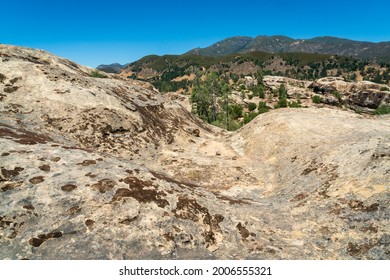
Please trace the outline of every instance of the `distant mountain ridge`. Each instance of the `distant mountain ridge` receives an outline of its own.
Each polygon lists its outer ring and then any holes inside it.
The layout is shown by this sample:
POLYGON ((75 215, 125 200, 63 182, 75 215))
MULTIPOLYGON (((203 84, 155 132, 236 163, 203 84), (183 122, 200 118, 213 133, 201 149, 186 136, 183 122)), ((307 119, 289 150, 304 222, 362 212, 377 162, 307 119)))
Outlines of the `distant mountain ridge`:
POLYGON ((212 45, 205 48, 194 48, 185 54, 189 54, 207 56, 222 56, 237 53, 246 53, 255 51, 259 51, 275 53, 280 52, 300 52, 307 53, 334 54, 372 60, 378 62, 390 62, 390 42, 381 42, 377 43, 357 41, 329 36, 317 37, 310 39, 295 39, 285 36, 276 35, 278 36, 261 36, 253 37, 239 36, 227 38, 212 45))
POLYGON ((118 63, 111 63, 113 64, 104 65, 106 64, 99 65, 97 68, 98 70, 103 71, 107 73, 119 73, 125 68, 129 65, 127 64, 122 65, 118 63))

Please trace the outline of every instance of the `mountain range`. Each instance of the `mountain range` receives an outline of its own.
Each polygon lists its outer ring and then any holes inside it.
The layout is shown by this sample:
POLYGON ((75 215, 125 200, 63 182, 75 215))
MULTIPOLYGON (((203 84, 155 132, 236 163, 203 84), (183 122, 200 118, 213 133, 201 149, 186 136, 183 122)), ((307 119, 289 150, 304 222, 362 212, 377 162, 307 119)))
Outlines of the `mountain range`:
MULTIPOLYGON (((348 56, 361 59, 373 61, 379 63, 383 62, 390 63, 390 42, 381 42, 377 43, 369 42, 357 41, 329 36, 316 37, 311 39, 295 39, 285 36, 277 36, 259 36, 255 37, 241 36, 232 37, 224 39, 204 48, 195 48, 185 53, 185 55, 194 55, 216 57, 239 53, 248 53, 256 51, 272 53, 282 53, 286 52, 301 53, 312 53, 348 56)), ((98 69, 106 72, 115 73, 119 73, 121 69, 124 69, 128 64, 123 65, 116 63, 107 65, 99 65, 98 69)))
POLYGON ((317 37, 310 39, 295 39, 284 36, 266 36, 248 37, 238 36, 225 39, 205 48, 195 48, 187 53, 206 56, 221 56, 236 53, 246 53, 255 51, 259 51, 275 53, 282 52, 297 52, 310 53, 333 54, 356 57, 357 58, 372 60, 378 62, 390 62, 390 42, 383 42, 377 43, 356 41, 340 38, 328 36, 321 37, 317 37))

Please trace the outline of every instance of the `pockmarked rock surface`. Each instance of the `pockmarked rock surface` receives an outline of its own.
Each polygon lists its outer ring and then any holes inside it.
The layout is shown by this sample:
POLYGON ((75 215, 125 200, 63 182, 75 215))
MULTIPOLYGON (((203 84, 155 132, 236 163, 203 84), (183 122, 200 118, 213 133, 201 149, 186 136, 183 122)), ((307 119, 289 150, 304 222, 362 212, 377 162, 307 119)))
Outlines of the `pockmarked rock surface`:
POLYGON ((261 115, 235 133, 229 133, 203 123, 178 103, 162 95, 148 84, 123 78, 113 74, 105 74, 107 78, 96 78, 96 71, 42 51, 4 45, 0 45, 0 259, 390 259, 390 116, 362 116, 346 110, 323 108, 280 109, 261 115))

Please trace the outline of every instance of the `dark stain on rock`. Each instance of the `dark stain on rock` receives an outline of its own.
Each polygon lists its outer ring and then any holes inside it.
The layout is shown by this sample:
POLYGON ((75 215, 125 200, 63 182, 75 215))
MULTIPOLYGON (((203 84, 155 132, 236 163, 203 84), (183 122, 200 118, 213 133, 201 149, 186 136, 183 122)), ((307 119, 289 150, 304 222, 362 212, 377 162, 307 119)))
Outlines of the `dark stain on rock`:
POLYGON ((302 193, 295 195, 294 198, 291 199, 290 202, 296 202, 304 199, 308 197, 308 194, 306 193, 302 193))
POLYGON ((8 152, 4 152, 6 153, 2 153, 1 156, 7 156, 11 154, 8 152))
POLYGON ((276 250, 272 248, 268 248, 267 247, 266 252, 271 254, 274 255, 276 254, 276 250))
POLYGON ((295 162, 296 161, 298 157, 296 156, 295 156, 291 158, 291 163, 295 162))
POLYGON ((245 239, 249 237, 250 235, 250 233, 248 229, 246 229, 246 228, 240 221, 236 226, 236 227, 238 230, 242 238, 245 239))
POLYGON ((329 235, 331 232, 328 227, 329 226, 322 226, 319 230, 321 234, 325 235, 329 235))
POLYGON ((0 226, 1 228, 8 227, 12 224, 12 221, 5 220, 4 221, 2 217, 0 220, 0 226))
POLYGON ((370 225, 362 228, 361 231, 366 233, 368 232, 373 233, 377 233, 378 231, 378 227, 374 226, 374 225, 372 222, 370 225))
POLYGON ((219 193, 215 192, 213 192, 216 196, 217 198, 221 200, 226 201, 231 205, 236 205, 234 204, 241 205, 245 204, 249 205, 250 203, 246 201, 239 199, 233 199, 233 198, 221 195, 219 193))
POLYGON ((20 88, 17 86, 8 86, 4 87, 4 92, 7 93, 12 93, 18 90, 20 88))
POLYGON ((117 190, 113 198, 112 197, 112 202, 117 201, 124 197, 132 197, 141 203, 148 203, 152 202, 156 203, 159 207, 163 208, 169 204, 169 202, 161 197, 167 196, 164 192, 155 190, 158 189, 154 186, 153 186, 152 182, 147 181, 143 181, 135 177, 127 177, 121 180, 125 183, 128 184, 130 189, 126 189, 122 188, 117 190))
POLYGON ((172 211, 177 218, 184 219, 192 220, 194 222, 200 222, 206 226, 206 230, 203 231, 202 236, 204 237, 207 247, 216 243, 215 232, 221 232, 220 225, 218 224, 224 220, 223 216, 219 214, 211 215, 206 207, 204 207, 198 203, 195 199, 191 199, 187 197, 179 197, 176 207, 176 209, 172 211))
POLYGON ((176 208, 173 212, 177 218, 191 220, 198 223, 199 219, 198 215, 201 214, 201 215, 207 213, 209 216, 208 211, 208 209, 198 204, 196 200, 194 199, 190 199, 186 197, 179 197, 179 199, 177 203, 176 208))
POLYGON ((336 203, 335 204, 332 208, 332 209, 329 213, 337 215, 341 215, 340 214, 342 210, 342 208, 340 204, 336 203))
MULTIPOLYGON (((168 120, 171 118, 168 112, 164 107, 163 104, 152 106, 139 106, 134 104, 140 114, 142 121, 147 128, 147 132, 148 138, 157 144, 162 140, 160 139, 165 139, 168 144, 172 143, 174 140, 173 134, 171 133, 171 129, 168 124, 169 124, 168 120)), ((178 126, 173 127, 172 125, 172 129, 176 130, 178 126)))
POLYGON ((46 172, 50 171, 50 165, 45 165, 47 164, 39 166, 39 169, 43 171, 47 171, 46 172))
POLYGON ((9 128, 2 125, 2 127, 0 127, 0 137, 13 140, 15 142, 22 144, 26 144, 31 145, 41 143, 39 144, 44 144, 51 140, 51 139, 46 136, 39 135, 35 133, 21 129, 15 130, 9 128))
POLYGON ((87 219, 86 221, 85 219, 85 224, 88 228, 92 228, 95 223, 95 221, 91 219, 87 219))
POLYGON ((25 205, 24 204, 23 208, 29 210, 33 211, 34 209, 35 211, 35 207, 33 205, 29 204, 25 205))
POLYGON ((180 187, 186 186, 192 188, 196 188, 200 187, 198 185, 186 182, 181 182, 176 180, 172 178, 156 172, 150 171, 153 176, 158 179, 172 183, 173 183, 179 186, 180 187))
POLYGON ((163 236, 164 238, 167 242, 172 241, 174 241, 174 236, 172 232, 170 232, 162 234, 162 238, 163 236))
POLYGON ((2 191, 4 192, 15 189, 16 188, 21 186, 23 182, 13 182, 6 184, 2 187, 1 188, 2 191))
POLYGON ((81 212, 82 208, 77 205, 75 206, 74 206, 66 210, 66 213, 70 215, 73 215, 78 213, 81 212))
POLYGON ((91 178, 94 178, 98 176, 94 174, 93 174, 90 172, 84 175, 91 178))
POLYGON ((316 170, 317 170, 316 161, 317 160, 312 160, 312 161, 308 167, 302 171, 301 175, 307 175, 316 170))
POLYGON ((3 83, 7 78, 4 74, 0 73, 0 83, 3 83))
POLYGON ((100 193, 104 193, 113 189, 116 184, 116 182, 110 179, 106 178, 105 178, 101 180, 100 180, 96 183, 91 186, 91 188, 98 190, 100 193))
POLYGON ((377 211, 379 207, 379 205, 378 203, 374 203, 368 206, 365 206, 363 202, 358 200, 352 200, 348 201, 348 206, 355 211, 370 212, 377 211))
POLYGON ((376 246, 376 244, 370 243, 359 244, 355 244, 351 242, 349 242, 347 248, 347 250, 348 254, 356 258, 361 258, 363 254, 364 255, 367 254, 368 251, 375 246, 376 246))
POLYGON ((34 177, 30 179, 29 180, 30 183, 33 184, 38 184, 44 182, 44 177, 42 176, 38 176, 34 177))
POLYGON ((62 232, 58 231, 57 231, 46 234, 41 234, 36 237, 31 238, 29 241, 29 243, 31 246, 38 247, 44 242, 49 239, 55 238, 59 238, 63 236, 62 232))
POLYGON ((138 215, 132 218, 127 218, 119 222, 120 224, 125 225, 129 225, 138 218, 138 215))
POLYGON ((38 238, 32 238, 29 240, 29 244, 34 247, 39 247, 45 240, 38 238))
POLYGON ((11 170, 4 169, 6 168, 1 168, 1 174, 2 174, 4 178, 8 179, 19 175, 20 172, 24 170, 24 168, 20 167, 15 167, 13 170, 9 169, 11 170))
POLYGON ((83 162, 79 163, 77 163, 77 165, 86 166, 93 165, 97 163, 96 160, 84 160, 83 162))
POLYGON ((51 161, 56 162, 57 162, 62 158, 58 157, 55 157, 51 159, 51 161))
POLYGON ((62 192, 63 191, 66 192, 70 192, 77 188, 77 186, 72 184, 67 184, 61 187, 62 192))

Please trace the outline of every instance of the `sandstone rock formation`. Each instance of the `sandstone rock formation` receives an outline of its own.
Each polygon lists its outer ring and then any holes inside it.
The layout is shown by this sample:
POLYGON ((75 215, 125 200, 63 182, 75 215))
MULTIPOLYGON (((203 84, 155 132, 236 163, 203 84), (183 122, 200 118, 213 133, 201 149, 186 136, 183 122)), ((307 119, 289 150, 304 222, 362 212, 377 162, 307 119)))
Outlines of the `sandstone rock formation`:
POLYGON ((366 112, 372 112, 382 104, 390 105, 390 89, 386 86, 367 81, 353 82, 347 82, 340 78, 332 78, 322 78, 312 83, 309 87, 313 89, 314 92, 326 96, 326 100, 336 99, 336 103, 347 105, 350 108, 366 112))
POLYGON ((148 84, 111 75, 106 78, 89 77, 94 70, 37 50, 0 45, 0 171, 0 259, 390 259, 390 140, 390 116, 367 117, 338 109, 318 108, 282 109, 261 115, 235 133, 229 133, 203 123, 178 103, 162 95, 148 84))

